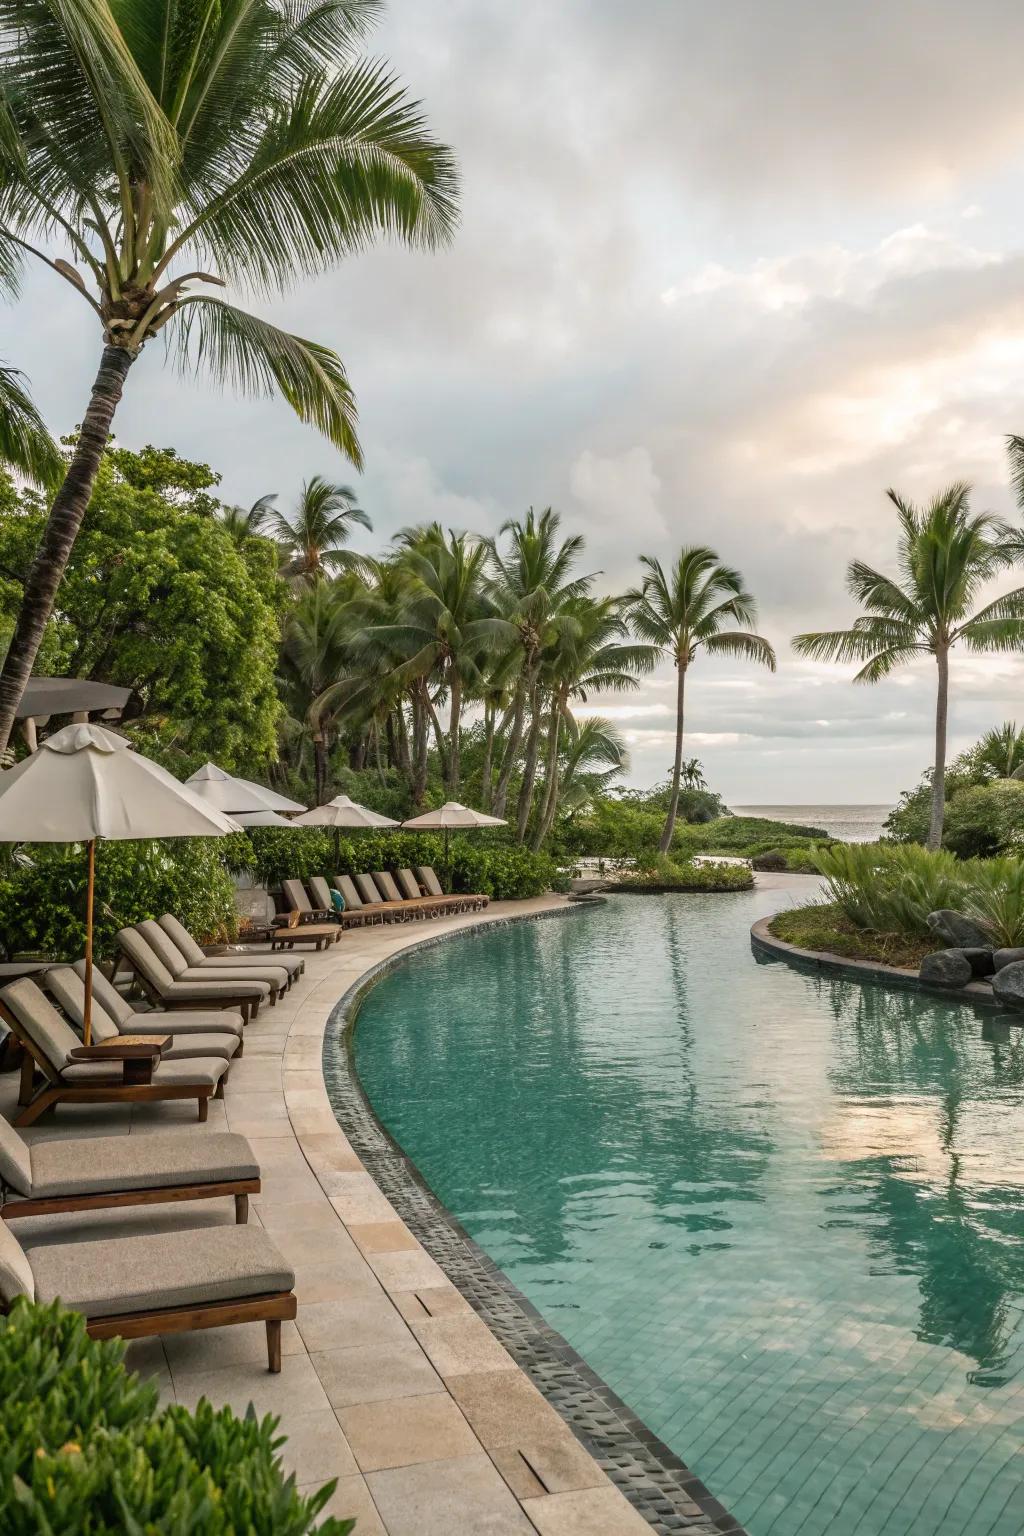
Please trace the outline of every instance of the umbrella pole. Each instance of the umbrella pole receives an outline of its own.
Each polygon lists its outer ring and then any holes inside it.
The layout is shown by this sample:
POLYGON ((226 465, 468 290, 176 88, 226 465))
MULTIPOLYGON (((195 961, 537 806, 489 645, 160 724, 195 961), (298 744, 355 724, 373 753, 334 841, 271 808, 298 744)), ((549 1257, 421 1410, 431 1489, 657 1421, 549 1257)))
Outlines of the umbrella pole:
POLYGON ((93 959, 93 926, 95 867, 95 838, 88 840, 88 859, 86 917, 85 975, 84 981, 85 991, 83 1021, 83 1041, 86 1046, 91 1044, 92 983, 93 959))

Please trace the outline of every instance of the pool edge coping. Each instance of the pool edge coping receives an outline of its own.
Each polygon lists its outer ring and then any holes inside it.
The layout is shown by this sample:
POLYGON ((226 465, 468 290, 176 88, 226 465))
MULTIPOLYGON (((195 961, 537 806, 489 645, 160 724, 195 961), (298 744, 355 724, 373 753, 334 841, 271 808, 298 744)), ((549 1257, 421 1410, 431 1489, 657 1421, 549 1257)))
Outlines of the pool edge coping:
POLYGON ((355 1031, 362 1002, 382 979, 423 952, 458 938, 476 938, 500 928, 566 916, 598 903, 573 902, 550 910, 518 914, 425 937, 376 962, 351 983, 331 1009, 323 1035, 321 1070, 331 1107, 358 1157, 381 1188, 379 1162, 386 1161, 390 1187, 384 1190, 401 1219, 484 1323, 612 1482, 654 1529, 669 1533, 709 1527, 720 1536, 747 1536, 745 1529, 676 1452, 666 1445, 547 1320, 443 1204, 413 1161, 378 1118, 355 1066, 355 1031), (620 1456, 651 1463, 670 1486, 639 1486, 640 1479, 614 1463, 614 1455, 597 1444, 598 1426, 589 1429, 567 1412, 549 1378, 511 1349, 493 1312, 466 1291, 466 1276, 454 1270, 449 1250, 452 1242, 460 1246, 531 1337, 530 1345, 552 1372, 559 1371, 563 1397, 566 1375, 575 1378, 580 1396, 596 1395, 604 1412, 615 1417, 614 1435, 620 1456), (352 1100, 339 1106, 335 1090, 348 1087, 352 1100), (673 1491, 690 1509, 670 1509, 673 1491), (348 1116, 354 1110, 364 1124, 353 1125, 348 1116), (449 1244, 437 1241, 442 1233, 449 1244))

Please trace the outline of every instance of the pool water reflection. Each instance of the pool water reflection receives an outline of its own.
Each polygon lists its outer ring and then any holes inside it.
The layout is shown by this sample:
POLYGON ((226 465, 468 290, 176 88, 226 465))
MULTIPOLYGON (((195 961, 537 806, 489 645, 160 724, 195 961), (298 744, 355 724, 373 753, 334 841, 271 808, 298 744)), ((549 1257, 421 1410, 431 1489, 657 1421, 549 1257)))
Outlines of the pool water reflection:
POLYGON ((959 1536, 1018 1536, 1024 1527, 1024 1489, 1019 1476, 1024 1421, 1024 1030, 957 1005, 830 980, 753 959, 749 923, 794 899, 789 887, 728 896, 624 898, 566 919, 475 934, 419 955, 383 981, 364 1002, 356 1034, 358 1071, 377 1112, 448 1207, 548 1319, 756 1536, 959 1536))

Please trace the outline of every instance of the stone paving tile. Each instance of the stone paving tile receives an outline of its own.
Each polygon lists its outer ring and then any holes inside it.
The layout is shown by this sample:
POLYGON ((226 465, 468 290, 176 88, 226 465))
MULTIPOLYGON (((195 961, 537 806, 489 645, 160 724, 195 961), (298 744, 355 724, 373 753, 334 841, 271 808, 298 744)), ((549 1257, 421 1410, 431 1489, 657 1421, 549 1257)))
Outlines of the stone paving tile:
POLYGON ((503 1371, 455 1376, 447 1386, 485 1447, 489 1449, 555 1437, 564 1426, 560 1416, 520 1371, 513 1375, 503 1371))
POLYGON ((487 1327, 473 1312, 468 1312, 421 1319, 409 1319, 409 1326, 440 1375, 445 1378, 476 1372, 516 1371, 518 1367, 487 1327))
MULTIPOLYGON (((194 1333, 169 1335, 163 1339, 165 1357, 172 1376, 207 1373, 236 1366, 244 1366, 257 1372, 266 1370, 267 1354, 265 1327, 259 1323, 209 1329, 194 1333)), ((285 1321, 282 1326, 282 1354, 304 1354, 304 1345, 294 1322, 285 1321)))
MULTIPOLYGON (((226 1405, 243 1415, 251 1401, 259 1417, 267 1413, 284 1416, 283 1433, 290 1417, 329 1407, 330 1403, 313 1363, 305 1353, 283 1356, 281 1373, 275 1376, 265 1369, 255 1370, 251 1364, 214 1370, 172 1372, 177 1400, 192 1409, 204 1395, 217 1406, 226 1405)), ((262 1325, 248 1325, 263 1332, 262 1325)))
POLYGON ((338 1418, 360 1470, 367 1472, 425 1462, 477 1454, 479 1446, 475 1436, 452 1398, 444 1392, 396 1401, 366 1403, 338 1409, 338 1418))
POLYGON ((349 1443, 333 1409, 329 1407, 309 1413, 291 1415, 288 1421, 286 1442, 281 1451, 285 1472, 294 1474, 299 1486, 315 1481, 319 1486, 333 1478, 348 1478, 358 1472, 358 1467, 349 1443))
POLYGON ((260 1221, 269 1232, 276 1234, 299 1231, 321 1231, 336 1236, 338 1224, 336 1215, 323 1200, 299 1200, 278 1202, 261 1195, 259 1201, 260 1221))
MULTIPOLYGON (((331 1515, 340 1519, 355 1518, 356 1524, 353 1536, 388 1536, 364 1479, 361 1474, 340 1479, 334 1493, 321 1512, 318 1522, 331 1515)), ((307 1495, 318 1491, 326 1478, 306 1485, 299 1485, 299 1491, 307 1495)))
POLYGON ((316 1302, 347 1299, 356 1296, 380 1297, 381 1287, 364 1262, 355 1261, 342 1263, 329 1261, 322 1263, 303 1263, 294 1265, 296 1277, 296 1293, 302 1302, 316 1302))
POLYGON ((407 1343, 409 1339, 408 1329, 388 1298, 378 1289, 375 1293, 319 1302, 300 1302, 297 1320, 298 1331, 308 1352, 332 1351, 371 1344, 407 1343))
POLYGON ((514 1446, 490 1447, 493 1460, 518 1498, 527 1499, 541 1495, 608 1486, 610 1481, 591 1456, 563 1423, 557 1430, 542 1438, 520 1441, 514 1446))
POLYGON ((416 1290, 394 1292, 391 1298, 395 1306, 408 1321, 461 1312, 471 1312, 470 1305, 453 1284, 441 1286, 420 1288, 416 1290))
POLYGON ((392 1252, 371 1254, 367 1256, 371 1267, 385 1288, 390 1292, 414 1290, 443 1286, 447 1278, 433 1259, 422 1249, 412 1252, 392 1252))
POLYGON ((366 1474, 366 1481, 390 1536, 491 1536, 535 1536, 535 1530, 487 1455, 482 1453, 366 1474))
POLYGON ((613 1487, 552 1494, 527 1501, 525 1507, 540 1536, 650 1536, 651 1527, 639 1513, 628 1505, 613 1487))
POLYGON ((399 1398, 442 1391, 444 1384, 414 1340, 409 1338, 401 1341, 356 1346, 313 1353, 310 1358, 330 1402, 335 1408, 390 1398, 399 1398))
POLYGON ((416 1250, 421 1247, 402 1222, 396 1219, 379 1222, 347 1224, 350 1234, 363 1254, 416 1250))

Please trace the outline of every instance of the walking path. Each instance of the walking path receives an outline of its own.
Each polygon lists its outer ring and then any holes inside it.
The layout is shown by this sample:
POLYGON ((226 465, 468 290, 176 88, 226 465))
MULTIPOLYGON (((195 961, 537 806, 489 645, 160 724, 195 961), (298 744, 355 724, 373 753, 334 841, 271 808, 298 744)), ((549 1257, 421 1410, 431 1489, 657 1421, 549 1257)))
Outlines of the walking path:
MULTIPOLYGON (((156 1377, 165 1397, 193 1407, 199 1398, 281 1416, 285 1463, 304 1489, 339 1479, 327 1512, 357 1518, 356 1536, 650 1536, 650 1527, 617 1490, 398 1217, 346 1141, 329 1103, 321 1069, 324 1032, 337 999, 370 968, 427 936, 561 906, 564 898, 548 896, 525 902, 492 903, 487 912, 422 923, 351 930, 326 953, 306 955, 306 973, 275 1009, 264 1009, 246 1032, 244 1057, 232 1065, 224 1101, 211 1101, 208 1125, 197 1125, 194 1104, 117 1106, 104 1110, 68 1105, 29 1137, 142 1133, 179 1121, 184 1136, 226 1128, 248 1136, 263 1170, 262 1193, 251 1201, 250 1220, 262 1223, 296 1271, 297 1321, 284 1324, 282 1372, 267 1373, 263 1327, 241 1326, 131 1344, 128 1364, 156 1377)), ((227 1201, 20 1221, 16 1231, 24 1244, 231 1222, 234 1207, 227 1201)), ((0 1076, 0 1112, 12 1116, 18 1075, 0 1076)))

